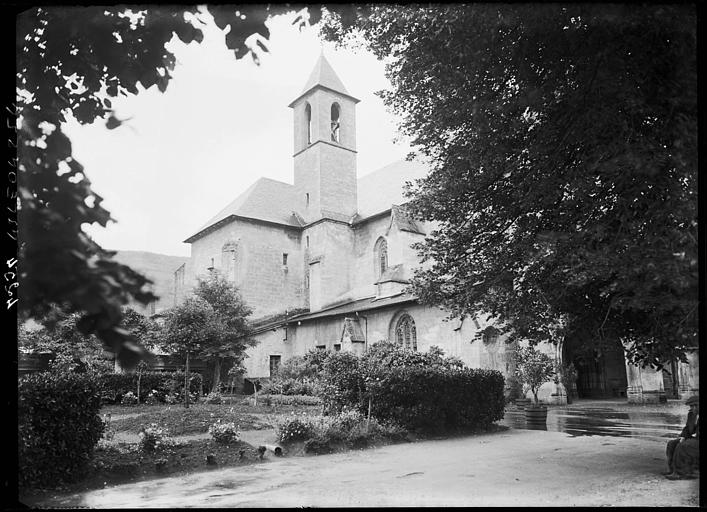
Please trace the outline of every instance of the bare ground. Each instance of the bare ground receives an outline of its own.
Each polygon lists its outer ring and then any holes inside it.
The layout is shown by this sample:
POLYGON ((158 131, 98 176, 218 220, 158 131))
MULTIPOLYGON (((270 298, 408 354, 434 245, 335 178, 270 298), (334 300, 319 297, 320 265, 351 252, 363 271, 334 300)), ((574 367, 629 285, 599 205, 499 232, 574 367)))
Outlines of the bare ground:
POLYGON ((573 436, 558 432, 519 430, 512 429, 495 433, 390 446, 330 455, 273 459, 271 463, 221 469, 128 484, 77 494, 51 497, 33 506, 109 508, 179 507, 416 506, 698 506, 699 480, 668 481, 659 474, 664 465, 664 443, 627 437, 573 436))

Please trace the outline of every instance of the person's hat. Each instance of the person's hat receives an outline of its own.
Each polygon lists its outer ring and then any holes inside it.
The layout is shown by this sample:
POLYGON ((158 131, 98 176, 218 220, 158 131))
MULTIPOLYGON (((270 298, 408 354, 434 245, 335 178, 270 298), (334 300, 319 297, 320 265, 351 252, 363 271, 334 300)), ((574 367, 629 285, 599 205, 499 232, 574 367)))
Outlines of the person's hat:
POLYGON ((685 402, 686 405, 698 405, 699 403, 699 397, 697 396, 690 396, 685 402))

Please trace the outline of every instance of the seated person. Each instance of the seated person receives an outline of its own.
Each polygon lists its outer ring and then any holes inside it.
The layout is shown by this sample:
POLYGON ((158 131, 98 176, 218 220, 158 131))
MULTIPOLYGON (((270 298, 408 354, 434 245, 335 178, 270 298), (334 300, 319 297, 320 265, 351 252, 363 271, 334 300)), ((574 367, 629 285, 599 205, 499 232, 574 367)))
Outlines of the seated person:
POLYGON ((679 438, 668 442, 666 451, 668 467, 668 471, 662 473, 669 479, 673 480, 691 478, 693 470, 699 468, 699 398, 696 396, 691 396, 685 402, 690 408, 688 415, 686 424, 681 433, 679 438))

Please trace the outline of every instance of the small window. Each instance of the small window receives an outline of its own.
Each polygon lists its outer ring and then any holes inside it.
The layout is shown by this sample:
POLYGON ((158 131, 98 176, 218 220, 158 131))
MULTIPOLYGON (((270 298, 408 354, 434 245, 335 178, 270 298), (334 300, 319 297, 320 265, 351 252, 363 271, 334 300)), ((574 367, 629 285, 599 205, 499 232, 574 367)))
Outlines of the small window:
POLYGON ((305 108, 305 118, 307 138, 307 144, 311 144, 312 140, 312 120, 311 107, 308 103, 305 108))
POLYGON ((377 241, 374 248, 376 276, 376 278, 380 278, 388 267, 387 240, 381 236, 377 241))
POLYGON ((310 198, 309 193, 306 193, 305 195, 305 199, 306 207, 309 207, 310 202, 310 198))
POLYGON ((212 271, 213 271, 215 267, 214 266, 214 258, 211 258, 210 260, 210 264, 207 268, 207 270, 212 271))
POLYGON ((341 344, 334 344, 333 347, 334 347, 334 351, 340 351, 341 349, 341 344))
POLYGON ((326 346, 324 345, 316 345, 316 349, 319 350, 324 351, 326 350, 326 346))
POLYGON ((288 255, 287 253, 283 253, 282 256, 282 265, 285 266, 288 264, 288 255))
POLYGON ((331 140, 334 142, 340 142, 340 109, 338 104, 334 103, 331 107, 331 140))
POLYGON ((309 248, 309 236, 306 236, 306 247, 309 248))

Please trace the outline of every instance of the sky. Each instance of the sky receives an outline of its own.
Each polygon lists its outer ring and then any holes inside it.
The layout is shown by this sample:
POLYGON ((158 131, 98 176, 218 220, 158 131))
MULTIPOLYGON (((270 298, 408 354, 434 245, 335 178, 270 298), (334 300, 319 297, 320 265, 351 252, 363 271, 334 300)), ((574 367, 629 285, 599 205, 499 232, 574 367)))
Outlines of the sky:
POLYGON ((175 37, 166 47, 175 54, 177 62, 166 92, 162 93, 154 86, 134 96, 116 98, 113 102, 116 117, 128 120, 118 128, 109 131, 101 119, 88 126, 69 121, 63 128, 72 141, 73 155, 82 165, 95 193, 104 198, 103 205, 116 221, 105 228, 86 225, 85 230, 104 248, 114 250, 137 250, 189 257, 189 245, 182 242, 260 177, 293 183, 293 130, 292 111, 287 105, 300 94, 322 51, 351 95, 360 99, 356 113, 359 177, 405 157, 411 148, 403 141, 398 142, 397 119, 387 111, 374 92, 391 87, 384 75, 384 64, 364 50, 336 49, 332 43, 321 43, 314 26, 301 31, 291 25, 292 16, 280 16, 267 21, 271 34, 268 54, 262 55, 260 66, 255 65, 250 55, 238 60, 225 46, 224 35, 206 14, 203 43, 186 45, 175 37))

